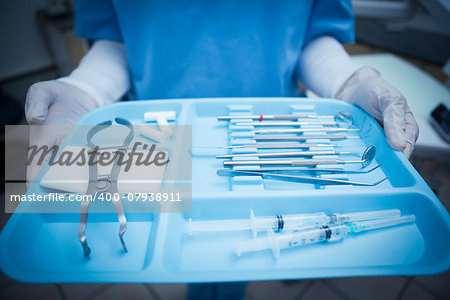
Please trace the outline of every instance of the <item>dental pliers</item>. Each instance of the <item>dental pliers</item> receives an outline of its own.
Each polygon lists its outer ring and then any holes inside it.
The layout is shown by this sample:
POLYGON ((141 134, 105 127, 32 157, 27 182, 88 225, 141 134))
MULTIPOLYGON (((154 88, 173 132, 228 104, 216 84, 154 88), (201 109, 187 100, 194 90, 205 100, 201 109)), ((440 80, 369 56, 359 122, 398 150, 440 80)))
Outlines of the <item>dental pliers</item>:
MULTIPOLYGON (((115 118, 115 122, 120 125, 123 125, 129 128, 129 132, 120 145, 116 146, 102 148, 94 144, 92 140, 97 133, 111 126, 113 122, 110 120, 102 122, 96 125, 89 130, 87 136, 87 141, 89 145, 89 156, 99 157, 99 150, 112 150, 114 154, 113 165, 109 174, 99 174, 98 164, 89 162, 89 181, 86 194, 93 196, 85 199, 81 202, 80 221, 78 236, 83 248, 84 257, 89 257, 91 250, 88 245, 85 233, 86 231, 88 211, 92 197, 97 196, 103 193, 108 193, 111 195, 118 193, 117 182, 121 167, 118 163, 120 156, 122 159, 127 152, 128 147, 134 136, 134 130, 133 126, 128 120, 121 118, 115 118)), ((127 225, 123 207, 120 199, 116 200, 112 196, 111 198, 120 223, 119 236, 124 251, 127 252, 127 248, 123 238, 126 231, 127 225)))

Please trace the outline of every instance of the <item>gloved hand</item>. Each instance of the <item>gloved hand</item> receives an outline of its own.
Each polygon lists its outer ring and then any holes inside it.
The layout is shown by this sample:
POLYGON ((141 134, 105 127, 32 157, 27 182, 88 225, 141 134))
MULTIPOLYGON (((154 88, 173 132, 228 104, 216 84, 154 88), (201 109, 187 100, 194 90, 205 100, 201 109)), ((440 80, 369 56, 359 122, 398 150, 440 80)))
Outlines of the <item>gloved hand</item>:
POLYGON ((396 89, 383 79, 377 71, 370 67, 363 67, 358 70, 345 81, 336 93, 335 98, 342 99, 359 106, 379 121, 382 121, 388 142, 391 147, 402 152, 408 159, 412 152, 419 133, 419 128, 407 103, 403 95, 396 89))
POLYGON ((97 102, 88 94, 76 87, 70 84, 56 80, 40 82, 33 85, 29 88, 26 99, 25 108, 26 121, 31 125, 73 125, 85 114, 98 106, 97 102))
MULTIPOLYGON (((35 126, 31 128, 30 139, 30 146, 35 145, 39 147, 45 145, 49 146, 58 145, 65 136, 70 131, 71 125, 75 124, 86 113, 98 107, 97 102, 85 92, 70 84, 56 80, 36 83, 29 88, 26 99, 25 112, 27 122, 31 125, 54 125, 52 126, 35 126)), ((27 169, 27 184, 30 185, 35 179, 48 161, 51 155, 46 155, 45 160, 42 164, 38 165, 37 160, 31 162, 27 169)))
MULTIPOLYGON (((69 76, 55 80, 34 84, 28 91, 25 109, 26 119, 30 125, 59 125, 57 126, 35 126, 31 128, 30 145, 40 146, 45 145, 50 147, 59 143, 71 128, 83 115, 97 107, 115 102, 130 88, 129 70, 125 46, 122 43, 104 40, 94 43, 79 65, 69 76)), ((46 162, 39 166, 33 164, 27 168, 27 179, 29 183, 35 179, 46 162)))
POLYGON ((368 67, 361 68, 354 64, 345 50, 337 40, 329 36, 322 36, 310 42, 302 51, 299 61, 299 78, 305 86, 321 97, 332 97, 341 99, 358 105, 374 117, 383 123, 388 142, 392 148, 402 151, 407 158, 411 155, 418 133, 418 127, 404 97, 393 87, 383 79, 375 69, 368 67))

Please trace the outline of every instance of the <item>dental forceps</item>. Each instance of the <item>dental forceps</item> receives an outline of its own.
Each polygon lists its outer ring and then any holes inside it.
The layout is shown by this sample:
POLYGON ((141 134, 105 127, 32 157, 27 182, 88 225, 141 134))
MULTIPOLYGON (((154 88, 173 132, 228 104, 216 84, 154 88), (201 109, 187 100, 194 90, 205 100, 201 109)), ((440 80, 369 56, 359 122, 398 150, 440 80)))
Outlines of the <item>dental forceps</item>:
MULTIPOLYGON (((88 152, 91 155, 99 156, 100 154, 97 150, 113 150, 121 155, 114 154, 114 158, 113 165, 109 174, 98 174, 98 167, 97 163, 89 163, 89 182, 86 194, 94 196, 105 193, 109 193, 112 195, 118 193, 117 182, 121 166, 118 163, 119 156, 123 158, 127 151, 128 146, 134 137, 134 130, 133 126, 128 120, 120 118, 115 118, 115 123, 128 127, 130 131, 120 145, 116 146, 101 148, 93 143, 92 138, 99 132, 111 126, 113 122, 110 120, 97 124, 88 131, 87 140, 90 148, 88 152)), ((91 199, 89 196, 81 202, 80 221, 78 236, 83 248, 84 257, 89 257, 91 250, 88 245, 85 234, 86 230, 88 211, 91 199)), ((126 232, 127 224, 123 207, 121 201, 112 199, 113 204, 118 217, 120 226, 119 231, 119 237, 124 251, 127 252, 127 248, 123 238, 124 233, 126 232)))

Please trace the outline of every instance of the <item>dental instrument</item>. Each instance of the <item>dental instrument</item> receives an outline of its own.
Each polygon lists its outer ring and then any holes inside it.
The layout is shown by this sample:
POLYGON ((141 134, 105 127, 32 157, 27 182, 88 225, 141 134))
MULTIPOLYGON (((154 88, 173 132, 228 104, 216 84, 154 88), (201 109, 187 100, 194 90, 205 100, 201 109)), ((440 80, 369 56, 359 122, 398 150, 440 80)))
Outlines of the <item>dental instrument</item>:
POLYGON ((223 159, 239 157, 250 157, 269 158, 292 157, 307 157, 323 155, 335 155, 350 154, 354 154, 354 153, 347 151, 323 150, 318 150, 316 151, 308 151, 286 152, 279 152, 257 153, 251 153, 235 154, 217 155, 216 158, 219 159, 223 159))
POLYGON ((253 133, 260 134, 278 134, 295 133, 316 132, 325 132, 329 133, 336 132, 353 132, 362 130, 359 128, 333 128, 326 127, 322 128, 315 128, 283 129, 262 129, 250 131, 253 133))
POLYGON ((378 181, 373 183, 369 183, 354 181, 338 179, 315 177, 308 176, 290 175, 284 174, 263 172, 251 171, 252 172, 247 171, 224 169, 220 169, 217 171, 217 175, 222 176, 232 177, 237 176, 260 176, 264 179, 284 181, 301 183, 305 183, 325 185, 343 185, 366 186, 375 186, 388 179, 388 177, 384 177, 384 178, 378 181))
POLYGON ((320 121, 316 122, 308 121, 283 122, 245 122, 239 122, 234 125, 241 126, 291 126, 314 125, 332 126, 349 125, 353 125, 353 119, 350 113, 346 112, 341 112, 336 114, 333 121, 320 121))
POLYGON ((351 213, 335 213, 327 216, 324 212, 304 214, 295 214, 271 216, 255 217, 253 210, 250 210, 250 219, 209 220, 205 221, 194 221, 190 218, 186 224, 188 234, 191 235, 195 232, 235 231, 247 230, 251 230, 253 238, 256 238, 257 233, 271 228, 273 231, 280 232, 284 230, 292 230, 307 226, 316 225, 314 226, 324 225, 331 223, 338 223, 370 220, 400 216, 401 212, 397 209, 382 210, 351 213))
POLYGON ((369 146, 364 152, 360 160, 351 161, 347 160, 331 159, 312 159, 290 160, 228 160, 223 162, 223 166, 247 166, 251 165, 256 166, 263 166, 267 165, 274 166, 278 165, 301 166, 312 166, 328 164, 342 164, 357 163, 361 163, 363 167, 368 166, 372 161, 375 155, 376 151, 375 146, 369 146))
POLYGON ((309 136, 291 136, 281 137, 277 136, 273 137, 255 137, 252 139, 258 142, 261 141, 269 142, 290 141, 300 141, 298 142, 305 141, 311 139, 325 139, 334 140, 355 139, 360 139, 360 137, 358 136, 351 136, 335 135, 337 136, 329 135, 313 135, 309 136))
POLYGON ((340 123, 333 121, 314 122, 304 121, 295 121, 293 122, 239 122, 234 124, 234 125, 239 126, 256 126, 260 127, 285 126, 293 126, 314 125, 331 126, 335 126, 340 125, 340 123))
POLYGON ((264 144, 260 144, 255 143, 255 144, 234 145, 228 146, 194 146, 191 148, 208 149, 242 149, 246 148, 263 149, 299 149, 315 147, 335 147, 337 146, 332 144, 318 143, 298 143, 278 144, 274 143, 264 144))
POLYGON ((347 224, 330 224, 318 228, 275 234, 271 228, 267 230, 267 236, 262 238, 258 238, 248 241, 238 243, 236 247, 236 255, 240 256, 245 253, 265 250, 270 248, 275 259, 279 257, 281 249, 285 249, 290 248, 327 241, 328 242, 333 242, 341 240, 348 236, 349 233, 359 233, 359 232, 384 228, 405 224, 413 223, 415 220, 415 215, 410 215, 406 216, 400 216, 380 219, 376 220, 356 222, 347 224))
MULTIPOLYGON (((89 181, 86 193, 88 195, 97 196, 101 194, 106 194, 113 195, 118 194, 117 183, 118 177, 121 167, 122 166, 117 163, 121 156, 123 157, 127 151, 127 148, 134 136, 134 130, 133 126, 128 120, 120 118, 115 118, 115 122, 118 124, 123 125, 129 128, 129 132, 120 145, 113 147, 106 147, 102 148, 96 145, 92 141, 93 137, 100 131, 110 127, 112 125, 112 121, 110 120, 100 123, 94 126, 88 131, 87 139, 90 149, 88 154, 101 155, 101 153, 97 150, 111 149, 115 149, 116 152, 122 155, 114 155, 114 163, 109 174, 98 174, 98 164, 89 164, 89 181)), ((86 233, 88 211, 91 200, 91 197, 85 197, 81 203, 80 220, 78 236, 83 248, 84 257, 89 257, 91 250, 88 245, 85 233, 86 233)), ((127 252, 127 248, 123 237, 127 228, 127 223, 122 204, 120 200, 113 200, 113 205, 117 214, 120 226, 119 231, 119 237, 124 251, 127 252)))
MULTIPOLYGON (((367 170, 349 170, 329 168, 303 168, 299 167, 279 168, 262 169, 258 170, 250 169, 240 169, 235 171, 261 173, 287 174, 296 174, 300 173, 302 174, 306 173, 308 174, 312 173, 317 174, 325 173, 336 174, 366 174, 371 172, 381 167, 381 164, 367 170)), ((222 170, 230 170, 228 169, 218 169, 222 172, 222 170)))
POLYGON ((328 119, 335 118, 339 115, 341 115, 337 118, 346 118, 351 117, 350 113, 346 112, 341 112, 334 116, 332 115, 323 115, 323 116, 312 114, 304 113, 306 114, 298 114, 264 115, 263 114, 257 115, 232 115, 218 116, 217 118, 220 122, 220 120, 243 119, 250 119, 262 121, 265 120, 296 120, 300 118, 321 119, 328 119))

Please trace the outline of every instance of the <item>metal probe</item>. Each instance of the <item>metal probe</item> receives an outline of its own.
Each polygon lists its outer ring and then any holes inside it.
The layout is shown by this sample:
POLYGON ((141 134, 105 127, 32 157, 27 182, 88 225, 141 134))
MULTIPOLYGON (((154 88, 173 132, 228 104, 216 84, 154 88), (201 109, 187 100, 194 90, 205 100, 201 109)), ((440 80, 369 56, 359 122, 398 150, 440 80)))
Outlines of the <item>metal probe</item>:
POLYGON ((313 159, 291 160, 246 160, 248 161, 240 160, 232 160, 224 161, 223 164, 225 166, 250 166, 248 165, 259 166, 269 165, 272 166, 280 165, 299 166, 312 166, 328 164, 340 164, 357 163, 361 163, 363 167, 365 167, 370 164, 374 157, 376 151, 374 146, 369 146, 363 154, 361 160, 351 161, 347 161, 336 159, 313 159))
POLYGON ((256 137, 252 139, 258 142, 261 141, 269 142, 269 141, 273 142, 290 141, 305 141, 309 139, 323 139, 336 140, 353 139, 357 139, 361 138, 359 136, 355 136, 331 135, 316 135, 312 136, 303 136, 281 137, 278 136, 274 137, 256 137))
POLYGON ((238 171, 255 172, 264 173, 289 174, 293 175, 298 174, 312 174, 310 173, 319 174, 317 173, 324 174, 366 174, 371 172, 381 167, 381 164, 367 170, 347 170, 331 168, 308 168, 296 167, 282 168, 284 167, 277 168, 261 169, 257 170, 251 169, 241 169, 238 171))
POLYGON ((335 147, 337 145, 321 143, 323 144, 315 143, 300 143, 278 144, 274 143, 264 144, 258 144, 253 144, 236 145, 228 146, 194 146, 191 148, 210 149, 242 149, 246 148, 257 149, 299 149, 315 147, 335 147))
POLYGON ((316 151, 307 151, 287 152, 283 152, 261 153, 255 153, 235 154, 217 155, 216 158, 218 159, 222 159, 238 157, 258 157, 262 158, 267 157, 265 158, 296 157, 306 157, 322 155, 333 155, 348 154, 352 154, 352 152, 345 151, 325 150, 318 150, 316 151))
POLYGON ((307 121, 285 122, 247 122, 241 123, 239 122, 234 125, 241 126, 291 126, 314 125, 332 126, 345 125, 353 125, 353 119, 350 113, 346 112, 340 112, 334 117, 334 121, 319 121, 315 122, 307 121))
POLYGON ((308 113, 300 114, 291 114, 269 115, 262 115, 264 114, 256 115, 234 115, 218 116, 217 119, 220 120, 243 119, 250 119, 262 121, 265 120, 296 120, 300 118, 322 119, 341 118, 346 118, 351 117, 350 113, 346 112, 341 112, 335 115, 328 115, 320 116, 313 114, 308 113))
POLYGON ((310 128, 288 129, 264 129, 250 131, 253 133, 262 134, 274 134, 294 133, 315 132, 344 132, 359 131, 362 129, 356 128, 330 128, 326 127, 328 128, 310 128))
POLYGON ((343 185, 347 184, 359 186, 375 186, 389 178, 387 177, 373 183, 368 183, 338 179, 324 178, 313 177, 307 176, 301 176, 281 174, 269 173, 263 172, 234 170, 224 169, 220 169, 217 171, 217 175, 222 176, 227 176, 231 177, 238 176, 260 176, 264 179, 276 180, 293 182, 306 183, 326 185, 343 185))

